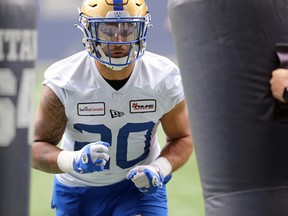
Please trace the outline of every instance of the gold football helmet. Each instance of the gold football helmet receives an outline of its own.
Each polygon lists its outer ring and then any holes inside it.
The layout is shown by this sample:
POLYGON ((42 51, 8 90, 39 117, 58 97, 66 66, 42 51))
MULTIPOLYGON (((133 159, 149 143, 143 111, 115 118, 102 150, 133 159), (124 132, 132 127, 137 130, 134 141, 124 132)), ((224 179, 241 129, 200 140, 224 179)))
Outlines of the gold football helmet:
POLYGON ((83 43, 89 54, 91 56, 96 59, 101 63, 114 70, 120 70, 142 57, 146 48, 146 36, 147 30, 151 25, 150 23, 151 17, 148 11, 148 8, 144 0, 84 0, 81 5, 79 19, 80 25, 75 25, 81 29, 84 34, 83 43), (125 47, 126 52, 121 54, 116 52, 114 47, 121 47, 125 47))

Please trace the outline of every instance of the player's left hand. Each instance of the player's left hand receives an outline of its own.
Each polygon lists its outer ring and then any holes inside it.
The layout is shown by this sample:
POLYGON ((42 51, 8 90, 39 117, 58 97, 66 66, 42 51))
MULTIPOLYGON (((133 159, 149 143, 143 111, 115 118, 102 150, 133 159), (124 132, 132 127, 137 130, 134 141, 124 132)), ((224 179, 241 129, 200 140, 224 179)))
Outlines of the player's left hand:
POLYGON ((134 183, 137 188, 142 192, 147 193, 149 194, 154 193, 171 179, 172 175, 171 174, 167 176, 164 178, 160 171, 156 166, 150 165, 139 165, 141 166, 137 166, 128 172, 127 179, 131 179, 134 183))

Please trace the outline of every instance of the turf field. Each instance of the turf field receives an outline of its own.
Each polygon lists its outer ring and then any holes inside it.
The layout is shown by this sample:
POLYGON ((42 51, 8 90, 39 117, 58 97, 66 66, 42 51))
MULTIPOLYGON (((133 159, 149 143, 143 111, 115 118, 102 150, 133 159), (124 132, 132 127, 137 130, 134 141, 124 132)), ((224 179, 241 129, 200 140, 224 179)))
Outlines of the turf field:
MULTIPOLYGON (((201 187, 195 158, 195 155, 193 155, 185 166, 180 169, 173 174, 173 177, 169 183, 167 184, 168 196, 169 216, 204 216, 204 206, 201 187)), ((54 175, 45 173, 32 169, 31 170, 30 201, 30 216, 54 216, 53 212, 50 207, 50 203, 52 194, 53 176, 54 175)), ((39 100, 42 76, 42 72, 43 72, 46 65, 41 66, 36 66, 38 75, 37 77, 36 94, 36 105, 39 100)), ((160 142, 164 143, 165 140, 161 129, 160 128, 158 135, 160 142)))

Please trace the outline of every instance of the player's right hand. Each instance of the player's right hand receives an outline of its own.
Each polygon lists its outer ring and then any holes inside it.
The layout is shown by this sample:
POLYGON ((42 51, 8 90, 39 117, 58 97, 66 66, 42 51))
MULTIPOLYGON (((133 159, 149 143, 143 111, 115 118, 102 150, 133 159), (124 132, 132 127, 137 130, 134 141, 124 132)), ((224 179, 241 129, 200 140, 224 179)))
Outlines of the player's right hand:
POLYGON ((75 156, 73 162, 73 166, 74 170, 78 173, 92 173, 97 171, 99 172, 104 170, 104 167, 106 163, 109 159, 108 151, 109 143, 101 141, 97 141, 99 142, 91 143, 85 146, 80 150, 75 152, 75 156))

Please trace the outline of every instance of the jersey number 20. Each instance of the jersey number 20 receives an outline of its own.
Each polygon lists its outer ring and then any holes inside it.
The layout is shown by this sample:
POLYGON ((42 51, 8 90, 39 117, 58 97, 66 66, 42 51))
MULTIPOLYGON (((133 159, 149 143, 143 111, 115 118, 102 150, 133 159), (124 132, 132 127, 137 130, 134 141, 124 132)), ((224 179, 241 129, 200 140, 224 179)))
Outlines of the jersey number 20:
MULTIPOLYGON (((129 168, 133 166, 144 159, 149 155, 150 149, 151 134, 155 124, 154 122, 150 121, 151 122, 139 123, 128 123, 121 128, 119 130, 117 137, 116 161, 116 165, 123 169, 129 168), (130 133, 136 133, 139 132, 144 133, 144 152, 138 157, 132 160, 128 160, 127 156, 128 154, 128 140, 130 133)), ((104 125, 103 124, 99 125, 95 125, 75 124, 74 128, 83 134, 83 131, 95 134, 99 134, 101 138, 100 140, 112 144, 112 134, 111 129, 104 125)), ((90 142, 81 142, 75 141, 74 149, 75 151, 79 150, 90 142)), ((105 169, 109 169, 110 165, 110 160, 106 164, 105 169)))

